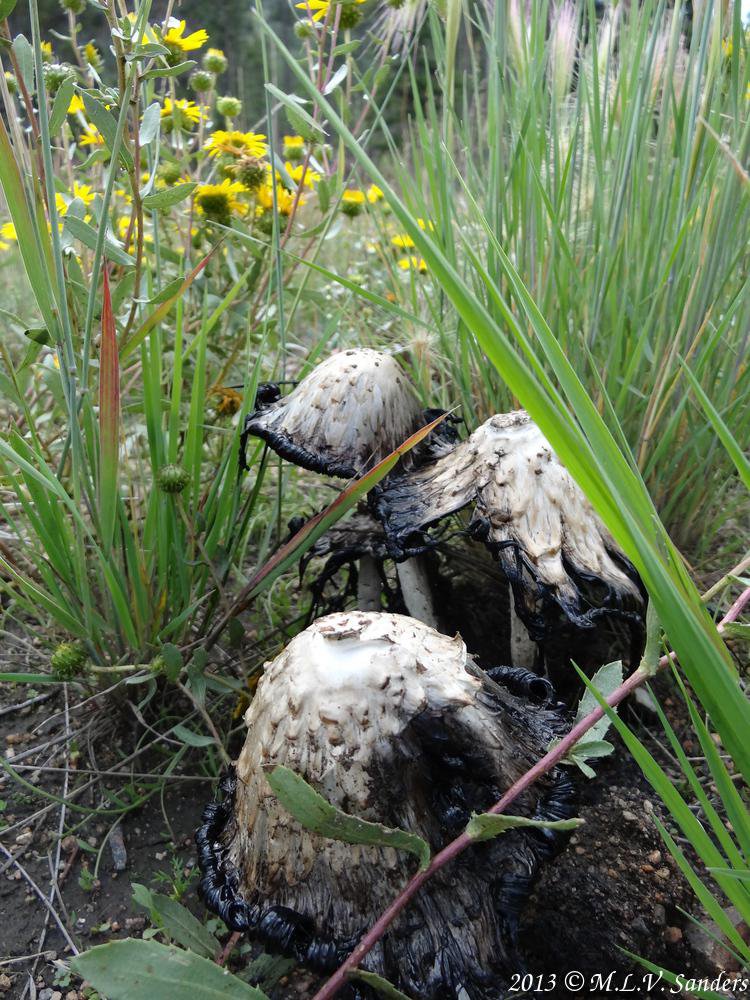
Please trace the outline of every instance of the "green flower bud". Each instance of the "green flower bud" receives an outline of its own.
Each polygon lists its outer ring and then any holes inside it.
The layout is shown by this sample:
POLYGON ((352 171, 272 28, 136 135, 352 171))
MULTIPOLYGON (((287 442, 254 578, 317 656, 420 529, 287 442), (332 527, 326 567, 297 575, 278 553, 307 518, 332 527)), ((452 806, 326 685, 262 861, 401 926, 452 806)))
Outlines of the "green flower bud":
POLYGON ((55 94, 66 79, 72 78, 73 74, 71 68, 64 64, 51 63, 44 66, 44 78, 47 91, 51 94, 55 94))
POLYGON ((189 77, 189 84, 192 90, 197 93, 205 93, 210 91, 214 88, 215 80, 213 74, 204 70, 197 70, 189 77))
POLYGON ((64 642, 58 645, 49 661, 53 675, 59 680, 68 681, 82 674, 88 661, 88 655, 84 644, 78 640, 74 642, 64 642))
POLYGON ((83 13, 87 5, 87 0, 59 0, 61 6, 63 10, 72 12, 75 15, 79 15, 83 13))
POLYGON ((217 99, 216 104, 216 108, 219 114, 226 118, 232 119, 238 117, 242 110, 242 102, 236 97, 225 95, 217 99))
POLYGON ((309 39, 315 36, 314 30, 311 26, 308 21, 300 20, 295 22, 294 29, 295 35, 301 40, 309 39))
POLYGON ((179 165, 175 163, 167 163, 161 167, 159 174, 166 185, 174 185, 180 180, 181 174, 181 170, 179 165))
POLYGON ((161 468, 158 474, 157 480, 159 488, 164 492, 168 494, 176 494, 181 493, 190 482, 190 474, 181 466, 174 464, 170 464, 161 468))
POLYGON ((203 55, 202 63, 204 70, 216 75, 219 75, 226 71, 228 65, 228 61, 222 50, 211 48, 203 55))
POLYGON ((238 164, 234 171, 236 178, 242 182, 249 190, 255 190, 261 185, 266 176, 266 168, 264 162, 254 157, 243 157, 238 164))
POLYGON ((362 12, 358 3, 345 3, 341 5, 341 9, 339 25, 342 30, 352 29, 358 25, 362 19, 362 12))
POLYGON ((18 92, 18 84, 15 76, 10 72, 6 71, 5 74, 6 83, 10 94, 13 95, 18 92))

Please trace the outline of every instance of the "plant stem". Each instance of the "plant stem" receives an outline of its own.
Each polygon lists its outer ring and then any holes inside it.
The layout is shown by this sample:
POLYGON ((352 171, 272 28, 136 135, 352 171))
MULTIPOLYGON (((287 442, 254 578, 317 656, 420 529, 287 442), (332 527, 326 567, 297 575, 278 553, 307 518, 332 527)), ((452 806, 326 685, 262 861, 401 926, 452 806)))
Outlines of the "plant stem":
MULTIPOLYGON (((474 841, 464 832, 435 856, 426 869, 414 876, 363 937, 347 959, 315 995, 313 1000, 331 1000, 346 983, 351 970, 355 969, 382 937, 391 924, 425 883, 438 871, 465 851, 474 841)), ((500 814, 532 785, 562 760, 575 745, 604 715, 604 708, 599 706, 583 719, 557 744, 514 784, 488 812, 494 814, 500 814)), ((608 706, 615 707, 652 675, 638 667, 606 700, 608 706)), ((750 588, 746 588, 734 603, 716 628, 720 633, 723 626, 737 619, 750 602, 750 588)), ((659 659, 659 671, 677 659, 672 651, 659 659)))

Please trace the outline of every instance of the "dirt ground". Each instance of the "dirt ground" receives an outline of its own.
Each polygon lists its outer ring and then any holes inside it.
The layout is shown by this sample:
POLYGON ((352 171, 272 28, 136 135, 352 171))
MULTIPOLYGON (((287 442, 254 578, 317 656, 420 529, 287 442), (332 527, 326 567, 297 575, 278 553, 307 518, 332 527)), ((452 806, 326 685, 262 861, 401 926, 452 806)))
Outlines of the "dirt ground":
MULTIPOLYGON (((59 749, 65 738, 64 694, 60 688, 36 688, 40 701, 18 709, 29 689, 0 684, 0 746, 7 762, 18 767, 31 788, 20 787, 5 773, 0 778, 0 904, 0 999, 79 1000, 81 982, 61 976, 55 961, 70 955, 66 940, 38 895, 52 899, 53 908, 79 950, 123 936, 138 936, 148 927, 146 916, 132 901, 132 883, 143 883, 153 890, 182 892, 182 902, 199 915, 206 913, 197 897, 192 838, 204 803, 212 796, 211 780, 199 773, 204 750, 190 751, 163 793, 128 813, 120 823, 121 843, 110 835, 103 849, 96 879, 93 875, 97 854, 112 827, 112 817, 101 816, 70 832, 84 817, 68 808, 60 841, 60 804, 39 794, 62 795, 66 773, 42 768, 61 767, 59 749), (50 875, 58 861, 57 889, 50 875)), ((543 873, 521 929, 528 971, 543 978, 546 996, 599 996, 597 989, 569 990, 561 984, 565 974, 575 969, 588 978, 613 972, 622 977, 639 969, 621 948, 690 975, 710 974, 727 962, 709 941, 697 939, 684 912, 693 908, 691 893, 663 846, 652 819, 662 810, 631 759, 619 748, 615 756, 599 764, 596 780, 581 779, 579 815, 586 820, 562 856, 543 873)), ((68 775, 79 783, 86 769, 110 770, 142 740, 146 732, 105 700, 95 699, 76 712, 76 728, 85 733, 68 756, 79 775, 68 775)), ((309 979, 290 981, 278 994, 286 998, 310 995, 309 979)), ((679 731, 684 721, 664 679, 665 702, 679 731)), ((648 741, 644 723, 655 729, 652 715, 637 721, 648 741)), ((102 800, 97 798, 76 797, 86 809, 102 800)), ((150 768, 147 755, 137 765, 145 773, 150 768)), ((138 770, 133 778, 133 795, 139 792, 138 770)), ((642 989, 629 995, 650 996, 642 989)))

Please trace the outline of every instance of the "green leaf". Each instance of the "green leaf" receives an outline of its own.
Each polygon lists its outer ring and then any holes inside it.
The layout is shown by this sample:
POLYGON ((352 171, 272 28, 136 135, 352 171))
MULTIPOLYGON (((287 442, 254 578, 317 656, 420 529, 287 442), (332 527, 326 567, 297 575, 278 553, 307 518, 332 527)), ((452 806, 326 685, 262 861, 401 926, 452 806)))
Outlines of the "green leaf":
MULTIPOLYGON (((71 236, 81 242, 90 249, 95 250, 97 243, 97 231, 87 223, 73 215, 67 214, 64 220, 64 229, 69 232, 71 236)), ((105 255, 114 262, 130 268, 136 264, 135 259, 124 251, 108 231, 105 241, 105 255)))
POLYGON ((23 34, 19 34, 13 41, 12 49, 16 57, 21 76, 30 94, 34 94, 34 59, 33 50, 31 44, 23 34))
POLYGON ((163 77, 171 77, 179 75, 193 68, 197 63, 193 60, 187 60, 175 66, 169 67, 160 67, 149 70, 142 75, 141 79, 145 80, 163 77))
POLYGON ((750 491, 750 462, 740 444, 734 436, 696 377, 684 361, 682 361, 683 368, 702 407, 723 445, 733 462, 739 474, 746 489, 750 491))
POLYGON ((12 12, 17 4, 17 0, 0 0, 0 19, 7 18, 12 12))
POLYGON ((59 88, 54 100, 49 121, 50 135, 53 136, 57 134, 66 119, 71 99, 75 91, 75 84, 73 80, 69 78, 63 81, 59 88))
POLYGON ((153 102, 144 112, 140 127, 139 140, 142 147, 147 146, 159 136, 161 119, 161 105, 157 102, 153 102))
MULTIPOLYGON (((88 117, 100 132, 105 144, 111 153, 115 147, 117 132, 117 121, 103 105, 90 94, 84 91, 82 95, 88 117)), ((132 173, 134 166, 132 155, 123 142, 120 146, 119 157, 127 171, 132 173)))
POLYGON ((429 846, 421 837, 403 830, 393 829, 348 815, 330 804, 301 777, 288 768, 278 765, 266 775, 268 783, 282 804, 303 827, 325 837, 348 843, 388 847, 404 850, 418 856, 422 871, 428 866, 431 854, 429 846))
POLYGON ((745 642, 750 642, 750 623, 733 622, 723 625, 723 634, 725 638, 732 639, 741 640, 745 642))
POLYGON ((143 207, 149 210, 165 209, 177 204, 190 196, 197 186, 197 182, 189 182, 176 185, 149 195, 143 201, 143 207))
POLYGON ((182 724, 178 724, 172 728, 172 734, 188 745, 195 747, 204 747, 210 745, 214 742, 212 737, 196 733, 182 724))
POLYGON ((479 842, 490 840, 512 829, 523 828, 548 829, 558 831, 572 831, 580 826, 585 822, 581 818, 553 821, 535 820, 527 817, 501 814, 486 813, 473 815, 466 827, 465 832, 472 840, 479 842))
POLYGON ((29 684, 35 685, 38 684, 53 683, 58 684, 62 683, 59 679, 51 675, 41 674, 13 673, 0 673, 0 683, 29 684))
MULTIPOLYGON (((597 689, 605 700, 623 683, 623 666, 621 661, 615 661, 601 667, 594 675, 591 680, 591 686, 597 689)), ((610 725, 609 719, 605 716, 592 727, 576 745, 575 751, 579 753, 586 744, 600 741, 606 734, 610 725)), ((578 705, 573 727, 589 715, 598 707, 598 702, 591 689, 587 687, 578 705)))
POLYGON ((391 1000, 412 1000, 387 980, 377 974, 360 969, 351 969, 348 974, 348 978, 358 980, 365 983, 381 995, 391 1000))
POLYGON ((210 959, 214 959, 220 948, 219 942, 196 917, 178 902, 161 893, 154 893, 138 883, 133 883, 133 896, 137 903, 149 910, 153 922, 159 926, 178 944, 191 951, 210 959))
POLYGON ((108 273, 106 266, 103 273, 103 304, 102 311, 99 379, 99 509, 101 528, 101 546, 105 552, 110 552, 113 542, 119 497, 120 390, 120 373, 116 330, 111 301, 108 273))
POLYGON ((325 141, 325 131, 303 107, 304 101, 296 96, 286 94, 273 84, 267 83, 265 89, 283 105, 286 116, 293 131, 300 135, 308 142, 320 143, 325 141))
POLYGON ((165 666, 165 674, 170 681, 174 683, 179 676, 183 666, 183 657, 179 648, 172 643, 165 643, 161 648, 160 653, 163 659, 165 666))
POLYGON ((247 985, 224 969, 203 957, 172 946, 165 946, 152 941, 128 939, 97 946, 71 960, 70 965, 74 972, 85 979, 110 1000, 269 1000, 263 992, 247 985))

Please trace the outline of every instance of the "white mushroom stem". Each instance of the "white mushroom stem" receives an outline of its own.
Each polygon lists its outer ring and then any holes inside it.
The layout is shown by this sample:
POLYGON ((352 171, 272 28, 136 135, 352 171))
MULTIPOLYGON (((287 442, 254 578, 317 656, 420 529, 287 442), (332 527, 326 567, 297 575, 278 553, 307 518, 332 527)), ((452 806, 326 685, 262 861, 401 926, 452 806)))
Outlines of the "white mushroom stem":
POLYGON ((377 561, 370 554, 365 554, 359 559, 358 572, 357 602, 359 610, 366 611, 381 611, 381 580, 377 561))
POLYGON ((440 631, 437 614, 435 610, 428 574, 423 558, 416 556, 396 564, 398 579, 403 599, 410 616, 440 631))
POLYGON ((510 625, 510 661, 513 666, 535 670, 538 651, 537 644, 532 640, 524 624, 516 612, 514 597, 511 585, 508 582, 510 625))

